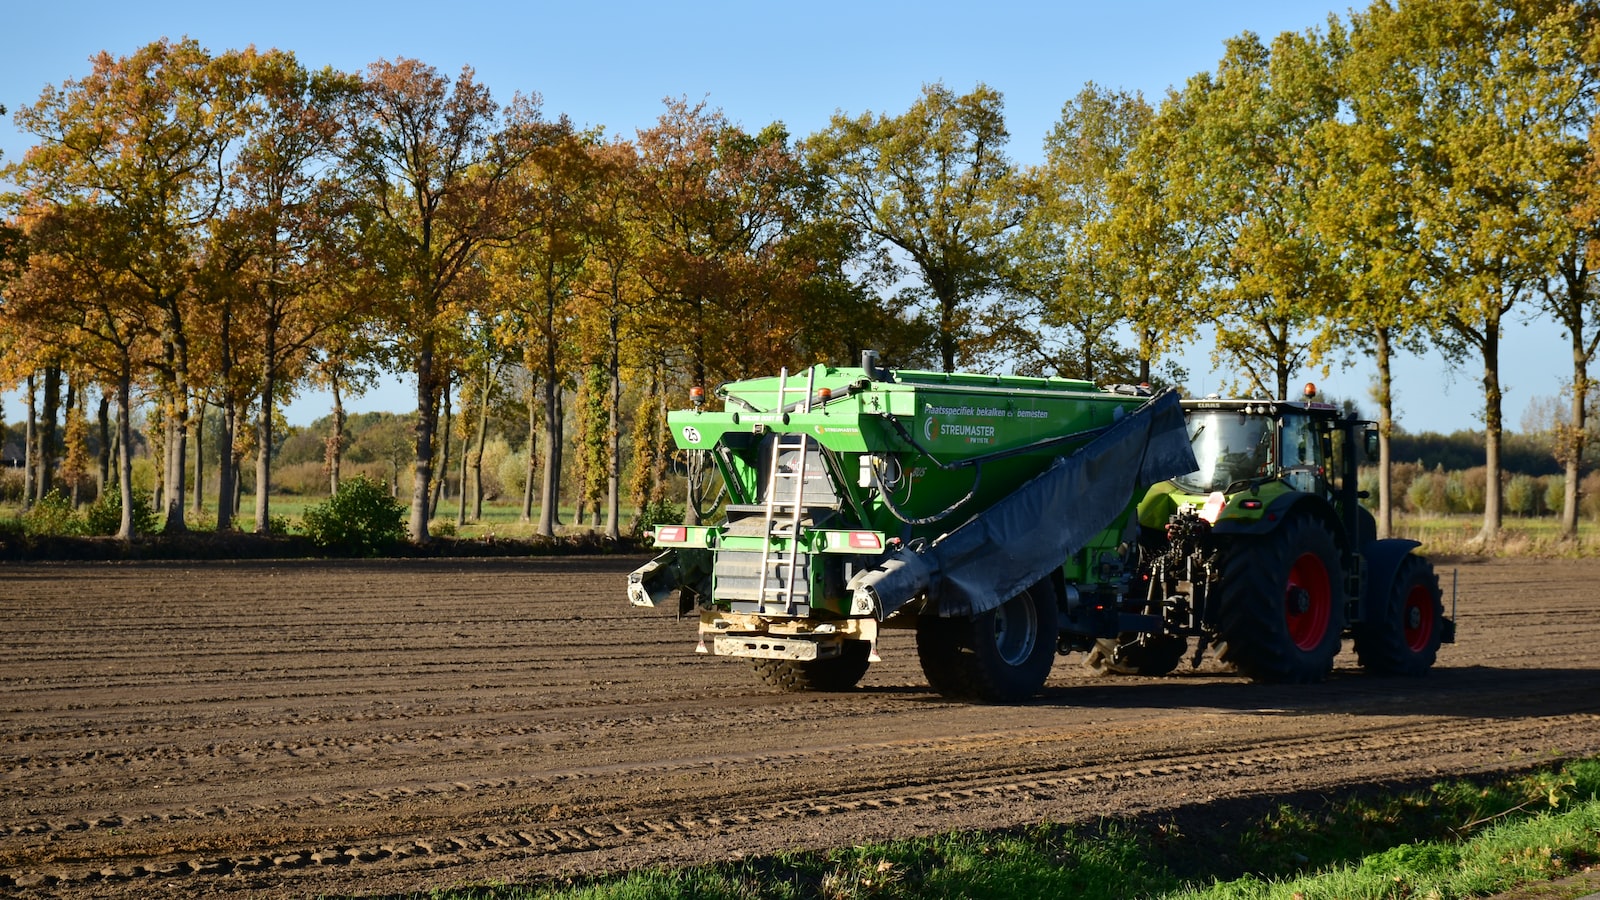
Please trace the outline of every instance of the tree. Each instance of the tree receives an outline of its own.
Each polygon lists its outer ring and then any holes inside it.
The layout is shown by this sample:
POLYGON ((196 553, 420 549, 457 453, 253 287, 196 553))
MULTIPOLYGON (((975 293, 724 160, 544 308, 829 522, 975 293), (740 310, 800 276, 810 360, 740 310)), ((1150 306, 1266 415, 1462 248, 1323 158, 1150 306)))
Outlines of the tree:
MULTIPOLYGON (((242 112, 249 132, 230 165, 225 212, 212 230, 213 259, 222 270, 225 295, 213 307, 230 313, 216 333, 229 345, 244 341, 252 350, 253 372, 242 378, 232 373, 234 347, 224 346, 224 439, 232 443, 242 399, 240 387, 254 387, 256 402, 255 531, 269 531, 274 409, 277 396, 291 390, 306 370, 304 357, 328 329, 350 325, 363 311, 366 290, 345 245, 344 228, 351 204, 334 165, 343 140, 340 115, 359 90, 357 79, 332 70, 308 71, 291 54, 274 51, 249 57, 246 72, 248 91, 242 112), (237 296, 242 308, 233 313, 230 306, 237 296)), ((224 466, 223 493, 231 495, 231 472, 224 466)), ((229 513, 219 511, 218 528, 227 527, 229 513)))
POLYGON ((672 99, 655 126, 637 133, 637 164, 632 167, 635 225, 639 232, 639 262, 635 271, 649 300, 640 322, 653 338, 682 356, 691 383, 700 385, 772 370, 792 362, 803 314, 796 293, 805 261, 785 255, 785 247, 799 219, 799 195, 806 175, 788 144, 788 132, 777 122, 751 135, 719 111, 672 99))
POLYGON ((238 110, 242 56, 233 52, 214 58, 191 39, 175 43, 163 39, 120 59, 103 52, 92 59, 93 71, 85 78, 46 88, 33 106, 18 111, 17 124, 41 140, 7 174, 30 195, 62 206, 80 198, 111 209, 138 241, 137 249, 114 257, 127 277, 124 287, 146 310, 143 314, 159 337, 164 352, 156 365, 166 398, 162 406, 166 436, 165 506, 167 531, 184 530, 184 454, 189 423, 191 283, 198 227, 214 214, 218 200, 218 173, 239 127, 238 110))
POLYGON ((415 59, 376 62, 368 68, 350 127, 351 147, 348 158, 352 183, 360 197, 357 229, 360 254, 384 276, 384 288, 393 300, 386 311, 387 326, 396 337, 396 351, 416 379, 417 411, 413 490, 409 522, 412 541, 426 542, 439 399, 446 372, 438 363, 458 325, 465 295, 455 289, 484 246, 505 234, 507 182, 521 163, 526 129, 538 120, 537 98, 516 98, 504 118, 488 92, 465 67, 454 83, 415 59))
POLYGON ((1394 424, 1393 357, 1402 350, 1422 352, 1437 308, 1426 302, 1427 272, 1412 240, 1417 224, 1409 218, 1415 210, 1402 201, 1408 175, 1389 132, 1390 125, 1370 107, 1382 99, 1384 70, 1372 70, 1371 54, 1349 52, 1350 34, 1336 23, 1330 25, 1329 43, 1342 48, 1334 73, 1346 114, 1318 125, 1315 133, 1323 172, 1319 189, 1312 197, 1312 224, 1325 242, 1340 249, 1333 266, 1344 290, 1325 311, 1324 344, 1371 356, 1377 372, 1371 393, 1378 407, 1379 444, 1377 526, 1379 538, 1392 535, 1395 500, 1392 479, 1394 424))
POLYGON ((1313 333, 1320 312, 1340 290, 1330 274, 1333 254, 1309 225, 1313 197, 1320 187, 1314 129, 1337 111, 1337 97, 1323 43, 1316 35, 1280 34, 1270 49, 1249 31, 1227 42, 1225 54, 1216 71, 1193 77, 1176 102, 1191 109, 1169 162, 1177 168, 1169 180, 1183 191, 1185 207, 1201 236, 1207 279, 1200 311, 1216 318, 1217 356, 1232 362, 1256 390, 1287 399, 1292 374, 1314 358, 1313 333))
POLYGON ((1191 112, 1175 92, 1165 100, 1148 126, 1141 130, 1122 167, 1111 173, 1107 189, 1113 212, 1104 226, 1106 246, 1130 262, 1122 286, 1122 303, 1125 319, 1135 332, 1137 345, 1135 352, 1139 383, 1154 383, 1153 363, 1176 344, 1194 336, 1200 317, 1193 314, 1201 283, 1202 235, 1184 208, 1184 189, 1173 181, 1178 167, 1172 162, 1180 133, 1189 126, 1191 112))
POLYGON ((981 363, 984 336, 977 327, 979 301, 995 289, 1004 265, 1003 236, 1021 221, 1023 209, 1017 193, 1013 167, 1003 151, 1009 136, 1004 124, 1002 94, 982 84, 960 97, 941 84, 930 84, 907 112, 896 117, 866 113, 854 118, 836 113, 828 127, 804 140, 807 161, 821 172, 841 213, 867 234, 907 256, 921 278, 913 296, 932 307, 937 358, 945 371, 981 363))
POLYGON ((1564 488, 1560 518, 1562 539, 1574 540, 1577 535, 1583 456, 1589 439, 1588 404, 1593 382, 1588 370, 1600 345, 1600 291, 1596 288, 1595 255, 1600 252, 1600 120, 1595 87, 1600 47, 1595 47, 1576 67, 1590 85, 1570 111, 1572 115, 1567 129, 1569 162, 1558 181, 1551 185, 1552 202, 1546 207, 1556 215, 1563 237, 1552 272, 1548 272, 1541 286, 1542 303, 1567 332, 1573 367, 1568 418, 1556 432, 1556 457, 1564 468, 1564 488), (1587 129, 1587 140, 1576 139, 1587 129))
POLYGON ((1571 111, 1593 87, 1593 74, 1580 63, 1592 28, 1579 5, 1561 0, 1441 0, 1429 3, 1376 4, 1351 22, 1352 52, 1373 75, 1363 101, 1367 120, 1386 137, 1395 168, 1405 174, 1396 196, 1414 230, 1404 237, 1426 267, 1428 297, 1437 309, 1441 341, 1482 360, 1487 487, 1480 541, 1491 544, 1498 538, 1501 520, 1502 387, 1500 377, 1500 339, 1505 318, 1529 295, 1570 241, 1563 238, 1556 186, 1569 162, 1571 111))
POLYGON ((1142 132, 1148 128, 1154 113, 1139 95, 1102 89, 1091 83, 1063 107, 1061 118, 1045 141, 1046 162, 1026 172, 1022 179, 1031 201, 1011 246, 1015 259, 1009 280, 1011 289, 1031 302, 1022 316, 1011 323, 1009 344, 1020 354, 1019 369, 1092 380, 1108 377, 1132 378, 1133 355, 1116 346, 1115 332, 1125 321, 1124 299, 1127 284, 1142 261, 1125 253, 1111 226, 1115 211, 1111 187, 1114 176, 1125 168, 1142 132), (1059 349, 1046 343, 1049 334, 1039 325, 1071 333, 1070 345, 1059 349))
MULTIPOLYGON (((604 390, 606 418, 604 473, 606 480, 606 514, 604 532, 611 541, 620 539, 621 445, 624 342, 635 334, 636 304, 644 292, 637 279, 639 231, 634 222, 633 169, 639 160, 631 143, 616 141, 594 147, 594 159, 601 172, 591 202, 588 274, 581 294, 578 321, 588 334, 582 342, 585 347, 598 349, 606 383, 604 390)), ((530 480, 533 449, 530 435, 530 480)))
POLYGON ((122 209, 81 200, 60 204, 36 200, 22 209, 19 218, 27 235, 28 253, 27 267, 14 275, 0 304, 0 330, 12 339, 7 353, 27 355, 32 347, 72 348, 76 363, 116 389, 118 448, 117 470, 122 514, 116 537, 129 541, 134 535, 132 480, 132 396, 136 382, 158 357, 158 344, 144 322, 149 309, 139 300, 136 281, 121 256, 142 251, 137 234, 129 230, 122 209))
POLYGON ((510 202, 519 238, 493 253, 489 262, 491 306, 499 314, 503 339, 522 346, 524 361, 541 391, 540 411, 545 426, 543 472, 538 534, 553 535, 557 524, 561 478, 562 418, 560 404, 570 352, 568 326, 574 292, 588 255, 592 198, 601 174, 592 157, 593 136, 577 133, 564 119, 546 130, 538 148, 529 153, 513 176, 510 202))

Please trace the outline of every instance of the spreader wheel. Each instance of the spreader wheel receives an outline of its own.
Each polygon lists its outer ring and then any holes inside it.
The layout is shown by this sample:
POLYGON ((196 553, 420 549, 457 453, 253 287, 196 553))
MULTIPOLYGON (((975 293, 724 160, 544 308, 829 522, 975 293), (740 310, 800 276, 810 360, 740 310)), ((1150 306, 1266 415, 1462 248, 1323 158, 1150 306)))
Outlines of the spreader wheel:
POLYGON ((1268 535, 1238 539, 1227 551, 1217 592, 1220 601, 1219 636, 1225 646, 1219 656, 1254 680, 1265 682, 1316 682, 1328 676, 1340 647, 1345 621, 1338 550, 1332 535, 1320 521, 1307 516, 1296 516, 1268 535))
POLYGON ((1054 588, 1046 578, 993 609, 972 617, 942 617, 926 614, 918 618, 917 635, 919 660, 931 687, 947 697, 995 703, 1013 703, 1028 699, 1040 692, 1051 668, 1058 638, 1057 602, 1054 588))
POLYGON ((789 692, 813 691, 824 692, 841 692, 853 689, 862 679, 869 668, 870 642, 862 640, 846 640, 839 656, 826 659, 804 661, 771 659, 752 659, 755 671, 764 684, 789 692))
POLYGON ((1354 646, 1361 666, 1373 674, 1415 676, 1424 674, 1435 663, 1445 628, 1445 620, 1439 581, 1430 563, 1422 557, 1406 555, 1381 607, 1371 611, 1371 621, 1363 622, 1354 627, 1354 646))

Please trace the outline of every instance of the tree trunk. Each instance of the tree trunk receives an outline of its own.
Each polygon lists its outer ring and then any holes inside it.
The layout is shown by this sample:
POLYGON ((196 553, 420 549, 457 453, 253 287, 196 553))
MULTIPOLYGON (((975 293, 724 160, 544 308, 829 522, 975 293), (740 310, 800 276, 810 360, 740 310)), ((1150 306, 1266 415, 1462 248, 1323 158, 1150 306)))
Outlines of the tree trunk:
POLYGON ((1376 360, 1378 379, 1376 398, 1379 408, 1378 432, 1379 436, 1377 538, 1389 539, 1393 533, 1391 447, 1393 422, 1392 415, 1392 385, 1390 328, 1379 326, 1376 330, 1376 360))
POLYGON ((414 543, 425 544, 429 541, 428 527, 429 493, 433 470, 433 442, 437 420, 436 399, 438 395, 434 369, 435 339, 431 332, 424 332, 416 363, 418 418, 415 428, 414 480, 410 508, 409 532, 414 543))
POLYGON ((430 520, 436 517, 439 504, 447 493, 447 476, 450 462, 449 451, 450 443, 449 439, 452 417, 452 385, 450 379, 446 379, 441 392, 442 411, 440 421, 440 435, 437 442, 441 450, 441 457, 439 471, 446 476, 434 479, 430 502, 430 520))
POLYGON ((941 359, 942 369, 945 373, 955 372, 957 344, 954 332, 954 319, 959 300, 950 290, 940 290, 940 286, 935 285, 934 289, 938 296, 939 306, 938 341, 941 359))
POLYGON ((1577 538, 1579 490, 1582 456, 1586 441, 1586 411, 1589 382, 1587 371, 1588 357, 1580 328, 1570 328, 1573 359, 1572 399, 1566 435, 1558 441, 1564 457, 1564 493, 1560 524, 1561 540, 1571 541, 1577 538))
POLYGON ((38 460, 39 470, 35 481, 40 498, 47 495, 54 489, 54 473, 58 435, 58 414, 60 410, 61 371, 59 367, 52 365, 45 368, 42 420, 38 438, 39 447, 38 460))
POLYGON ((534 478, 536 471, 536 455, 538 444, 538 423, 536 399, 536 390, 537 384, 530 371, 530 381, 527 393, 528 425, 527 438, 527 457, 522 507, 520 519, 522 523, 532 523, 532 508, 534 493, 534 478))
POLYGON ((611 324, 611 344, 608 362, 609 390, 608 418, 607 511, 605 526, 605 536, 612 541, 620 540, 620 472, 621 468, 620 415, 621 389, 618 325, 614 315, 611 324))
POLYGON ((472 458, 474 501, 472 520, 477 522, 482 520, 482 507, 484 496, 482 476, 482 468, 487 428, 487 414, 494 377, 494 366, 486 362, 480 395, 478 426, 475 443, 475 451, 472 458))
POLYGON ((98 481, 97 500, 103 500, 107 487, 111 482, 111 448, 112 444, 109 408, 110 404, 109 396, 102 387, 100 394, 97 419, 100 441, 97 456, 98 481))
POLYGON ((185 519, 185 500, 187 476, 188 410, 187 384, 185 379, 180 378, 174 388, 167 416, 167 475, 164 482, 166 490, 164 533, 182 533, 187 531, 185 519))
MULTIPOLYGON (((544 536, 553 536, 558 523, 558 506, 560 467, 561 423, 560 392, 556 378, 543 378, 542 390, 545 419, 545 441, 541 492, 540 517, 536 533, 544 536)), ((547 370, 553 370, 553 364, 547 370)))
POLYGON ((325 461, 330 475, 330 495, 337 494, 341 480, 342 454, 345 441, 346 414, 343 405, 337 373, 330 375, 329 381, 333 401, 332 420, 332 431, 327 440, 325 451, 325 461))
POLYGON ((27 410, 24 445, 24 473, 23 504, 25 508, 31 507, 37 499, 37 483, 35 477, 35 468, 37 464, 36 386, 34 373, 30 372, 26 378, 27 410))
MULTIPOLYGON (((255 484, 255 534, 270 534, 270 465, 273 448, 272 416, 275 381, 271 363, 263 364, 261 393, 256 423, 257 450, 255 484)), ((269 335, 267 339, 270 346, 273 338, 269 335)), ((270 360, 273 355, 269 352, 266 358, 270 360)))
POLYGON ((229 531, 234 528, 233 499, 236 494, 235 485, 238 480, 238 460, 233 449, 236 443, 238 423, 238 404, 230 392, 224 395, 221 411, 222 426, 218 449, 219 455, 219 466, 218 507, 215 527, 217 532, 229 531))
POLYGON ((1482 347, 1484 369, 1483 380, 1485 403, 1485 442, 1486 464, 1485 507, 1482 528, 1476 540, 1487 547, 1493 547, 1497 541, 1502 523, 1501 484, 1501 465, 1502 411, 1503 396, 1498 373, 1499 315, 1491 315, 1485 324, 1482 347))
POLYGON ((121 516, 117 538, 129 542, 133 536, 133 502, 131 470, 132 464, 132 451, 131 404, 132 382, 131 360, 124 358, 119 375, 117 397, 118 465, 118 477, 121 505, 121 516))
POLYGON ((469 408, 464 408, 462 412, 462 432, 459 467, 458 506, 456 523, 458 527, 466 524, 466 511, 468 492, 468 481, 471 431, 470 423, 466 418, 469 408))
POLYGON ((203 472, 204 425, 206 408, 208 404, 206 398, 203 396, 199 398, 195 420, 195 449, 196 455, 194 467, 195 472, 192 507, 197 517, 204 512, 203 489, 204 483, 203 472))

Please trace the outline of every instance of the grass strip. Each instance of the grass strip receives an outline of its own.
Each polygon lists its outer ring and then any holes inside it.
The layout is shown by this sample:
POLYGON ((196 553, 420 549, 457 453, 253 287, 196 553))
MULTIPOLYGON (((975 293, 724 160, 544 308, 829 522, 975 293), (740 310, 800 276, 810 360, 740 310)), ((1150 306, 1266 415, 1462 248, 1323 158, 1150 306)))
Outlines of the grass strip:
POLYGON ((600 878, 448 889, 411 896, 450 900, 650 900, 658 898, 785 898, 1062 897, 1182 900, 1360 900, 1364 898, 1474 898, 1587 870, 1600 862, 1600 759, 1588 759, 1489 780, 1462 779, 1396 792, 1366 792, 1331 800, 1318 795, 1281 800, 1263 814, 1240 817, 1205 806, 1179 812, 1164 820, 1069 826, 1045 824, 1018 830, 950 833, 930 838, 812 852, 798 852, 702 866, 646 869, 600 878))

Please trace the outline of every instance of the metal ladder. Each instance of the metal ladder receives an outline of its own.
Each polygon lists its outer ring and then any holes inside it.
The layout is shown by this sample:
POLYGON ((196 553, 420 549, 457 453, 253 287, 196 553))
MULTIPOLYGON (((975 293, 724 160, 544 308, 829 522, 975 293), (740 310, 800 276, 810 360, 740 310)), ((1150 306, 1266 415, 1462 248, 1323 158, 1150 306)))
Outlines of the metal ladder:
MULTIPOLYGON (((783 604, 783 615, 795 614, 794 598, 797 563, 800 553, 800 523, 803 515, 810 440, 804 432, 792 433, 780 432, 775 434, 768 476, 764 516, 764 535, 758 595, 761 612, 765 612, 769 597, 783 604), (786 451, 791 451, 797 461, 793 470, 785 471, 780 463, 786 451), (793 484, 792 501, 785 502, 778 499, 790 480, 793 484), (773 551, 774 542, 788 539, 788 550, 773 551), (780 571, 782 584, 770 585, 775 569, 780 571)), ((804 388, 788 386, 788 370, 780 369, 776 411, 782 416, 788 395, 804 391, 799 411, 810 412, 816 369, 809 369, 804 388)))

